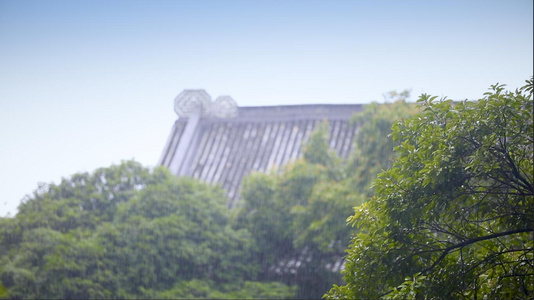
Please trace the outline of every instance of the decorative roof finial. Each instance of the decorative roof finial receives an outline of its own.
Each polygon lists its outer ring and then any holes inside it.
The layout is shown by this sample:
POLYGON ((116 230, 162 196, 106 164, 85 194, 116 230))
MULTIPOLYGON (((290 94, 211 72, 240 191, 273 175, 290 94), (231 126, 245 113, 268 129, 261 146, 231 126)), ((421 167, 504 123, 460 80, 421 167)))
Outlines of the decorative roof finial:
POLYGON ((229 96, 219 96, 213 103, 209 94, 203 89, 199 89, 197 90, 185 90, 178 95, 174 100, 175 106, 175 111, 179 117, 184 118, 190 117, 194 114, 199 114, 203 116, 222 118, 231 118, 237 116, 237 103, 229 96))

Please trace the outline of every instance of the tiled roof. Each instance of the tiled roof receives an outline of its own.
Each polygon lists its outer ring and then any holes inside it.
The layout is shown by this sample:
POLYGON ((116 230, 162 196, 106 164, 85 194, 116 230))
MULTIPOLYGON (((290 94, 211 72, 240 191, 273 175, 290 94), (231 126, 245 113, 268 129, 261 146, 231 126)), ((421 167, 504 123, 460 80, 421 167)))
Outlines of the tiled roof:
POLYGON ((167 167, 177 176, 190 176, 211 184, 220 184, 227 193, 230 200, 229 207, 234 206, 239 198, 239 191, 243 178, 253 171, 265 172, 274 167, 281 166, 302 156, 302 146, 308 139, 314 128, 325 119, 330 122, 330 146, 342 157, 347 157, 352 148, 353 139, 357 129, 350 124, 350 117, 356 112, 362 109, 362 105, 302 105, 251 107, 237 107, 231 98, 227 96, 218 98, 215 102, 198 98, 209 96, 203 90, 185 91, 175 99, 175 109, 180 116, 174 125, 161 156, 159 164, 167 167))

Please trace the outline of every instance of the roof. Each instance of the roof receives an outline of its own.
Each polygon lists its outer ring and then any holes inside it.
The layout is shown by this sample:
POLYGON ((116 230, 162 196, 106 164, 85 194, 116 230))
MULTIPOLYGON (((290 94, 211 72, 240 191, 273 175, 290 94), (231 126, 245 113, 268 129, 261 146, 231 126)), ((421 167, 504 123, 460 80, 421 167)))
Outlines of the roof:
POLYGON ((204 90, 186 90, 175 98, 175 110, 179 117, 174 124, 158 164, 168 167, 171 172, 179 176, 189 176, 211 184, 220 184, 227 193, 230 207, 234 207, 240 197, 239 190, 244 177, 254 171, 265 172, 274 167, 282 166, 302 156, 302 148, 317 124, 325 120, 330 122, 330 138, 329 145, 342 157, 347 157, 352 149, 353 141, 357 128, 349 123, 351 116, 362 109, 361 104, 324 104, 250 107, 238 107, 230 96, 219 97, 213 102, 204 90))

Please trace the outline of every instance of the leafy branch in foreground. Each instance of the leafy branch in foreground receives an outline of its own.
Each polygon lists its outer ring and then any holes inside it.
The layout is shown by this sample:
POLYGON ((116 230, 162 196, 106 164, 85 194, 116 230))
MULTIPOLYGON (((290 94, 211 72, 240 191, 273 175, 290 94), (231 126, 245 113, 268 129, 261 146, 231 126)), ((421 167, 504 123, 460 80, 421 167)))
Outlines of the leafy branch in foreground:
POLYGON ((399 144, 395 149, 398 156, 392 167, 379 175, 374 185, 375 197, 355 209, 355 214, 348 218, 348 223, 359 228, 347 251, 344 286, 334 286, 325 296, 330 299, 347 298, 425 299, 456 298, 489 298, 528 299, 534 296, 534 250, 533 242, 534 220, 533 157, 533 109, 532 79, 527 81, 527 85, 515 91, 506 91, 503 85, 493 85, 481 100, 459 102, 423 95, 417 100, 422 109, 418 115, 394 125, 392 137, 399 144))

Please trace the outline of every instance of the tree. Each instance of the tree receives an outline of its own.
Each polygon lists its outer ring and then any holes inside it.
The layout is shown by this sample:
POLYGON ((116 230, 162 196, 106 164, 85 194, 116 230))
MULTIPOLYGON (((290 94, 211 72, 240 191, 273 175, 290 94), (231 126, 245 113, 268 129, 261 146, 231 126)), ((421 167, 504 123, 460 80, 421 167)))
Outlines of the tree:
POLYGON ((323 122, 311 136, 308 144, 304 145, 304 157, 269 174, 254 173, 245 179, 242 191, 243 202, 236 219, 236 228, 244 228, 250 232, 254 240, 254 258, 260 267, 259 281, 277 281, 298 287, 296 296, 300 298, 319 298, 327 287, 342 279, 333 267, 340 264, 344 249, 349 241, 349 229, 344 225, 345 213, 357 204, 349 197, 333 197, 332 195, 341 193, 338 188, 326 197, 327 186, 339 186, 342 179, 342 169, 339 158, 328 146, 328 124, 323 122))
POLYGON ((384 101, 387 103, 401 101, 406 101, 409 97, 410 99, 411 89, 406 89, 401 92, 398 92, 395 90, 390 91, 384 94, 383 95, 384 101))
POLYGON ((164 178, 161 182, 148 186, 129 202, 120 205, 115 221, 120 225, 116 227, 118 231, 118 238, 108 245, 110 251, 115 251, 114 258, 119 266, 130 266, 116 270, 123 280, 122 284, 127 292, 134 294, 142 289, 163 290, 171 289, 176 283, 195 279, 215 283, 219 285, 230 284, 239 285, 254 272, 254 268, 247 265, 250 245, 248 232, 232 230, 229 223, 229 210, 225 207, 226 199, 222 191, 187 177, 177 178, 166 170, 158 169, 154 173, 164 173, 159 177, 164 178))
MULTIPOLYGON (((404 99, 409 97, 409 91, 406 90, 401 93, 402 97, 395 102, 382 104, 374 103, 365 106, 363 111, 353 116, 351 122, 359 128, 358 132, 355 139, 355 147, 348 160, 347 177, 351 182, 352 192, 360 194, 365 198, 364 201, 374 193, 371 184, 379 173, 390 168, 396 155, 393 148, 400 143, 391 138, 391 129, 394 124, 399 121, 412 116, 418 112, 418 108, 412 103, 405 102, 404 99)), ((397 92, 389 92, 392 94, 397 92)))
POLYGON ((398 156, 390 169, 380 174, 374 184, 375 196, 355 210, 348 223, 359 228, 359 232, 353 237, 347 253, 344 277, 347 284, 342 286, 335 285, 325 296, 329 299, 386 298, 413 299, 474 298, 531 299, 534 295, 534 252, 533 241, 534 219, 533 160, 533 107, 531 78, 526 86, 513 92, 505 91, 503 85, 495 85, 481 100, 458 102, 422 95, 418 101, 423 111, 414 117, 394 124, 392 138, 400 144, 395 148, 398 156))
POLYGON ((399 100, 394 103, 382 105, 374 104, 366 106, 363 112, 352 118, 353 125, 359 127, 355 149, 348 161, 341 160, 328 145, 328 123, 319 124, 304 147, 303 158, 269 174, 254 173, 246 179, 242 188, 243 204, 237 216, 236 228, 246 228, 254 237, 255 253, 254 257, 260 266, 259 280, 278 280, 285 283, 298 286, 298 298, 318 298, 334 283, 342 283, 338 270, 342 267, 344 252, 349 243, 351 231, 345 224, 346 218, 350 216, 353 207, 361 204, 372 191, 369 186, 372 178, 389 165, 392 157, 394 144, 389 136, 391 126, 396 118, 412 114, 416 106, 399 100), (373 145, 382 149, 378 154, 373 145))
POLYGON ((178 178, 161 166, 150 170, 132 161, 108 168, 101 168, 92 173, 76 174, 57 185, 52 184, 41 187, 21 205, 15 218, 0 218, 0 296, 15 298, 129 298, 181 298, 202 297, 223 298, 236 297, 285 298, 294 296, 295 289, 280 283, 265 283, 252 281, 259 269, 257 265, 250 263, 252 242, 249 232, 245 230, 234 230, 230 225, 230 212, 226 205, 227 201, 221 189, 201 183, 190 178, 178 178))
POLYGON ((95 170, 92 174, 86 173, 75 174, 68 178, 63 178, 61 184, 43 184, 31 195, 26 196, 19 207, 17 218, 25 229, 45 227, 60 231, 65 233, 76 228, 93 229, 102 222, 112 221, 118 204, 129 201, 136 193, 148 185, 153 184, 159 180, 156 174, 150 174, 148 169, 133 161, 126 161, 121 164, 95 170))

